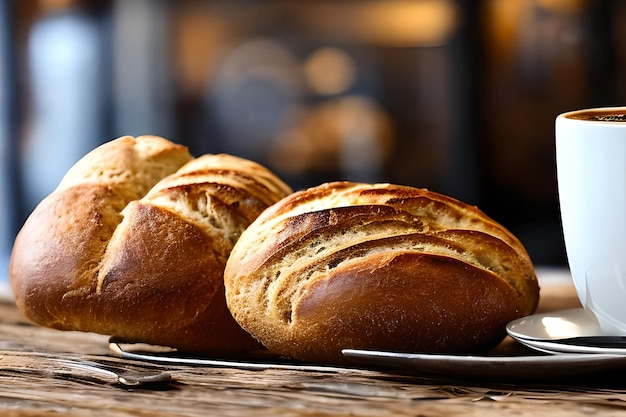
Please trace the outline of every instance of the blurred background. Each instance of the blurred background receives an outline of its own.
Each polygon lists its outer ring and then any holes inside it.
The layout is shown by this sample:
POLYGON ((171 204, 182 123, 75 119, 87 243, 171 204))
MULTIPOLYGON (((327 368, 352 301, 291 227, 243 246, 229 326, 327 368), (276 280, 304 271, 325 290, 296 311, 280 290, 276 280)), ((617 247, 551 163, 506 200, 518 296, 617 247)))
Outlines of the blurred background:
POLYGON ((475 205, 510 229, 523 241, 537 265, 565 266, 555 179, 553 124, 557 113, 585 107, 626 104, 626 21, 626 2, 581 0, 364 0, 360 1, 158 0, 0 0, 0 282, 5 279, 13 237, 35 205, 55 187, 67 169, 90 149, 121 135, 156 134, 187 145, 194 154, 225 152, 252 159, 269 167, 296 189, 338 179, 372 182, 391 182, 436 190, 475 205))

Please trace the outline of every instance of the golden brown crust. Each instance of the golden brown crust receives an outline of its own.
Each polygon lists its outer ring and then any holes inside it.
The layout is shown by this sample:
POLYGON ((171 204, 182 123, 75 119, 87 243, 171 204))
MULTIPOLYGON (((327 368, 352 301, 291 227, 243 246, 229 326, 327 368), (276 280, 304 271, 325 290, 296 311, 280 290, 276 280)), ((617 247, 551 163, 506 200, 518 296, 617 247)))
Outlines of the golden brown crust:
POLYGON ((520 242, 508 231, 476 208, 442 195, 425 190, 388 184, 361 184, 335 182, 295 193, 265 210, 242 235, 231 254, 225 270, 226 301, 236 320, 267 347, 281 354, 304 360, 335 362, 341 361, 341 348, 356 348, 436 352, 472 352, 492 347, 503 338, 506 322, 535 311, 539 290, 531 260, 520 242))
POLYGON ((334 270, 324 279, 318 279, 305 289, 294 315, 298 321, 298 326, 292 326, 289 340, 310 341, 298 355, 310 360, 323 361, 340 361, 339 351, 343 348, 366 348, 391 351, 420 352, 475 352, 491 348, 505 336, 503 324, 518 317, 520 308, 519 300, 511 287, 485 270, 473 267, 453 258, 415 253, 379 253, 368 259, 349 262, 340 270, 334 270))
POLYGON ((228 255, 241 232, 265 207, 290 193, 289 188, 265 168, 250 161, 228 155, 207 155, 193 159, 186 149, 161 138, 151 137, 124 137, 110 142, 88 154, 69 171, 57 189, 35 209, 16 238, 10 268, 11 283, 18 305, 33 322, 56 329, 89 331, 115 336, 125 340, 166 345, 189 351, 224 354, 259 346, 231 317, 224 300, 223 271, 228 255))

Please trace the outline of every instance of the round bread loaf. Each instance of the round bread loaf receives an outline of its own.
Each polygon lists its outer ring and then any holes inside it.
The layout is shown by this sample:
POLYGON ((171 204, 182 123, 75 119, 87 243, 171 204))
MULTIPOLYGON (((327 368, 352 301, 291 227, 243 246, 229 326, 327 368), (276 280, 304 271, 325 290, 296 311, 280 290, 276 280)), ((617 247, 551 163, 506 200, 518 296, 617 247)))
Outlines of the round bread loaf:
POLYGON ((257 347, 258 343, 239 327, 227 309, 224 296, 223 272, 228 255, 242 231, 267 207, 292 191, 268 170, 256 163, 229 155, 204 155, 194 160, 185 147, 155 136, 130 137, 126 136, 104 144, 88 154, 69 170, 56 190, 39 204, 24 224, 15 241, 10 266, 10 279, 17 303, 27 318, 40 325, 65 330, 89 331, 114 336, 122 340, 171 346, 185 351, 225 354, 257 347))
POLYGON ((532 263, 522 244, 508 231, 475 207, 427 190, 388 184, 365 184, 335 182, 296 192, 267 209, 244 231, 230 255, 225 271, 225 287, 228 307, 239 324, 269 349, 281 355, 312 362, 342 362, 342 349, 347 348, 394 351, 459 353, 483 351, 496 345, 504 338, 506 322, 533 313, 538 302, 539 289, 532 263))

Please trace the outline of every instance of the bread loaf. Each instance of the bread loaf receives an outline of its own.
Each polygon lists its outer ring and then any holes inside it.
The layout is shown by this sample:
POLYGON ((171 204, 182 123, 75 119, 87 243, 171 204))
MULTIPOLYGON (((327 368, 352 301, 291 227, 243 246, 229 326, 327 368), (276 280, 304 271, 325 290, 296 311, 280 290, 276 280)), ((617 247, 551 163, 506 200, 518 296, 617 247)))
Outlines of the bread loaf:
POLYGON ((231 253, 225 269, 226 302, 239 324, 270 349, 282 355, 306 361, 323 362, 342 362, 342 348, 418 352, 476 352, 492 348, 504 338, 506 322, 534 312, 538 301, 539 289, 532 262, 520 241, 504 228, 475 207, 427 190, 388 184, 365 184, 335 182, 294 193, 264 211, 243 233, 231 253))
POLYGON ((56 190, 39 204, 25 223, 15 240, 10 267, 10 280, 18 305, 29 319, 38 324, 58 329, 87 331, 115 336, 123 340, 171 346, 186 351, 225 354, 257 347, 257 342, 241 329, 231 316, 225 304, 223 281, 223 272, 228 255, 239 235, 265 208, 292 191, 268 170, 250 161, 227 155, 207 155, 194 159, 184 147, 155 136, 126 137, 111 141, 92 151, 70 169, 56 190))

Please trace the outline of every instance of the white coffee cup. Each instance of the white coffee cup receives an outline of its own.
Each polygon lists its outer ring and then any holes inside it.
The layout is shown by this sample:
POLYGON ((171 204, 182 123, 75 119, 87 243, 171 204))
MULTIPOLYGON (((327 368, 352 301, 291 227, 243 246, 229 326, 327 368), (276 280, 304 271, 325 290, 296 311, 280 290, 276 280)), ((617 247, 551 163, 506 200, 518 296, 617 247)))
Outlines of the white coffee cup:
POLYGON ((583 306, 598 322, 603 331, 608 334, 626 334, 626 107, 613 107, 574 111, 559 115, 556 119, 556 164, 560 210, 568 262, 578 296, 583 306))

